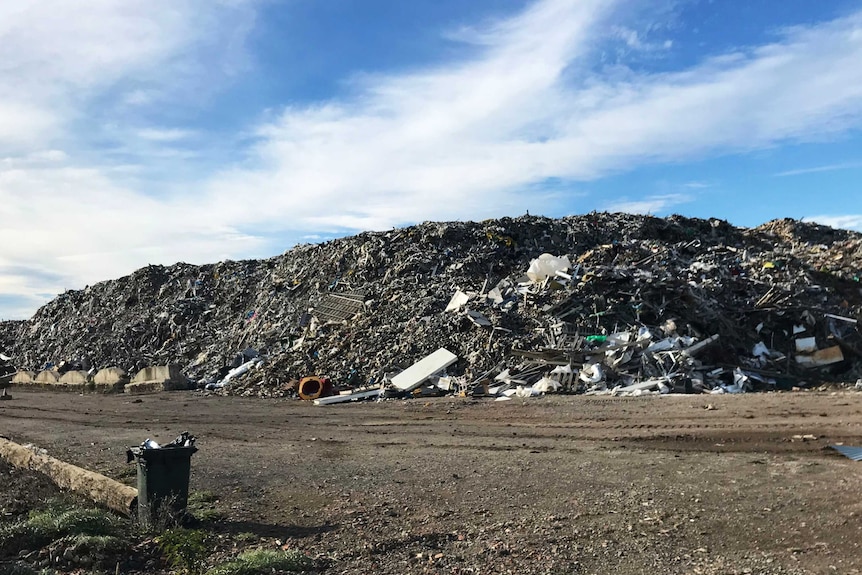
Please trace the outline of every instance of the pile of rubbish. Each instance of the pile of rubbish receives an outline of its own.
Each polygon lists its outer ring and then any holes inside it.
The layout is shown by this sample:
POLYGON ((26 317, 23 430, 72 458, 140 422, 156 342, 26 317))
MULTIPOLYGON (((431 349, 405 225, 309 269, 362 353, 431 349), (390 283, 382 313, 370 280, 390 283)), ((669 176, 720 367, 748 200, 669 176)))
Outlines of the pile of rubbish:
POLYGON ((862 282, 862 234, 789 220, 776 220, 749 230, 716 220, 595 213, 557 219, 531 216, 474 222, 429 223, 385 232, 370 232, 313 245, 302 245, 274 258, 203 265, 149 266, 123 278, 64 293, 41 308, 29 321, 0 323, 0 342, 19 368, 34 370, 64 364, 93 369, 117 365, 131 374, 148 365, 176 364, 200 386, 235 395, 296 396, 302 378, 316 377, 320 396, 352 389, 371 397, 383 387, 391 394, 454 393, 514 397, 553 392, 636 394, 671 392, 728 392, 788 389, 827 382, 852 382, 862 376, 862 282), (443 349, 447 365, 402 388, 392 385, 399 375, 443 349))

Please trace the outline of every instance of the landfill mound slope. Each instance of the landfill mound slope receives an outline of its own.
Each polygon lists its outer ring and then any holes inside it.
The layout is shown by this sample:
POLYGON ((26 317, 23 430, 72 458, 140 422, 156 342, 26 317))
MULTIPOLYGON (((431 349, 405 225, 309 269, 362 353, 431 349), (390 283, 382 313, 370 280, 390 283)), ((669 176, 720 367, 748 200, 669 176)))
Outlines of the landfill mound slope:
POLYGON ((218 381, 249 347, 268 357, 265 366, 228 388, 234 393, 282 395, 286 382, 308 375, 326 375, 338 383, 362 383, 403 368, 443 346, 461 359, 449 372, 472 377, 512 360, 512 349, 541 351, 548 346, 551 331, 580 335, 611 334, 640 327, 697 340, 720 334, 706 359, 718 366, 752 358, 752 348, 760 341, 774 354, 791 352, 794 328, 802 324, 822 346, 839 345, 845 360, 822 369, 802 370, 790 361, 768 367, 807 381, 854 381, 860 374, 860 339, 857 321, 862 315, 859 275, 862 265, 862 234, 789 220, 776 220, 753 229, 737 228, 722 220, 593 213, 557 219, 531 216, 474 222, 427 223, 385 232, 368 232, 319 244, 298 246, 275 258, 196 265, 148 266, 124 277, 64 293, 39 309, 29 321, 0 323, 0 351, 12 356, 19 369, 39 370, 49 363, 76 362, 98 368, 118 365, 132 374, 148 365, 179 364, 186 375, 199 381, 218 381), (518 284, 533 259, 544 253, 570 258, 572 281, 548 282, 519 291, 518 284), (315 316, 333 294, 348 294, 362 302, 356 314, 341 321, 325 321, 315 316), (466 307, 490 320, 490 326, 477 325, 463 310, 445 312, 451 296, 458 290, 477 293, 466 307), (824 314, 842 317, 840 334, 824 314), (497 285, 505 298, 484 297, 497 285))
POLYGON ((13 348, 20 327, 23 323, 23 321, 13 320, 8 320, 6 321, 0 321, 0 353, 7 352, 13 348))

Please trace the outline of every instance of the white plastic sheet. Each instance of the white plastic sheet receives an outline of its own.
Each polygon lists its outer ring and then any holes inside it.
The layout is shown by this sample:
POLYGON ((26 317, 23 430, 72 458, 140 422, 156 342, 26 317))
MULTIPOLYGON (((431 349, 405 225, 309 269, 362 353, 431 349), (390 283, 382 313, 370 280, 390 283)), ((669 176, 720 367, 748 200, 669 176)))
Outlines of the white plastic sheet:
POLYGON ((541 282, 550 277, 555 275, 558 270, 564 272, 571 268, 571 263, 567 256, 557 257, 546 253, 539 256, 539 258, 532 260, 526 274, 531 281, 537 283, 541 282))

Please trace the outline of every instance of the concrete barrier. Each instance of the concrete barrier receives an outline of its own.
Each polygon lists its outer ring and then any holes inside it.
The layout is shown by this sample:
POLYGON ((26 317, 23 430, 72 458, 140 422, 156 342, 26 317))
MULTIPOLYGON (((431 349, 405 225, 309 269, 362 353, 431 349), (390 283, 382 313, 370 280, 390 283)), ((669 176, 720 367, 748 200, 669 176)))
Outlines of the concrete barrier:
POLYGON ((55 385, 59 383, 60 375, 56 370, 45 370, 38 373, 34 379, 34 383, 40 384, 51 385, 55 385))
POLYGON ((190 388, 189 382, 187 378, 181 374, 179 366, 174 364, 163 366, 152 366, 144 368, 137 373, 130 383, 125 386, 125 393, 147 393, 161 391, 185 390, 190 388))
POLYGON ((33 384, 35 381, 36 373, 31 371, 18 371, 12 378, 12 384, 33 384))
POLYGON ((123 369, 116 367, 110 367, 99 370, 93 378, 93 382, 97 390, 107 392, 114 391, 118 392, 122 391, 127 384, 131 382, 127 373, 123 369))
POLYGON ((89 381, 89 376, 86 371, 72 370, 61 375, 58 382, 61 384, 76 386, 85 386, 89 381))

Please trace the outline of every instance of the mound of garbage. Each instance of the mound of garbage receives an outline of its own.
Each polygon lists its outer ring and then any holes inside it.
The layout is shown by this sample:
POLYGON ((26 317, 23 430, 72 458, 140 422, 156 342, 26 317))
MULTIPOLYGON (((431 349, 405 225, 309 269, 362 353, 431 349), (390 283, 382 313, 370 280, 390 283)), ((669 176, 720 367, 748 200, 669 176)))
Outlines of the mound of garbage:
POLYGON ((531 216, 474 222, 427 223, 384 232, 368 232, 319 244, 298 246, 274 258, 202 265, 147 266, 125 277, 66 292, 39 309, 29 321, 0 323, 0 349, 21 370, 122 368, 130 374, 151 365, 177 365, 188 378, 230 394, 278 396, 294 394, 302 377, 322 376, 337 389, 376 386, 442 348, 458 359, 448 363, 448 377, 424 378, 422 384, 461 393, 533 394, 556 390, 590 393, 616 393, 745 391, 802 387, 825 381, 850 382, 862 376, 862 282, 862 234, 789 220, 776 220, 752 229, 735 227, 722 220, 593 213, 556 219, 531 216))

